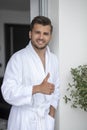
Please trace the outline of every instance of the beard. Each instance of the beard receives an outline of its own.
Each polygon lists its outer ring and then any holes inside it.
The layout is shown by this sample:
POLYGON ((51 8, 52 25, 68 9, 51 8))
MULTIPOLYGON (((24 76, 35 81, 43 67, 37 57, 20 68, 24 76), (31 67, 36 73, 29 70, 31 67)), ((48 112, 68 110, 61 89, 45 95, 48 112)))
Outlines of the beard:
POLYGON ((45 41, 44 40, 38 39, 36 42, 38 43, 38 41, 42 41, 43 42, 43 45, 38 45, 38 44, 35 44, 35 42, 31 41, 31 42, 34 48, 38 49, 38 50, 42 50, 45 49, 47 47, 48 43, 45 43, 45 41), (45 44, 44 44, 45 43, 45 44))

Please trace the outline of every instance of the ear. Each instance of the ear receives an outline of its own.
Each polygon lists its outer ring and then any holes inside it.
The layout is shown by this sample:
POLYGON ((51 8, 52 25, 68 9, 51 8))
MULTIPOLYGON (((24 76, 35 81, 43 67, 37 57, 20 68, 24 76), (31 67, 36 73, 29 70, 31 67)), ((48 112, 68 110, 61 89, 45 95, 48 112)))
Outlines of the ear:
POLYGON ((31 40, 31 31, 29 31, 29 37, 31 40))

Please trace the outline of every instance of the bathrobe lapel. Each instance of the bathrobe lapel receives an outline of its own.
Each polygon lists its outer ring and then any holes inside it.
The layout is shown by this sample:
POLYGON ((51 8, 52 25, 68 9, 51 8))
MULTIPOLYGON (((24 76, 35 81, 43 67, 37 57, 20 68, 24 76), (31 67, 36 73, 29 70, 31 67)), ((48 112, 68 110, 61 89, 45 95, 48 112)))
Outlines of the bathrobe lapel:
POLYGON ((45 57, 45 70, 44 68, 40 58, 33 48, 31 42, 30 42, 28 46, 29 52, 31 57, 33 61, 32 65, 33 65, 34 68, 40 76, 41 77, 45 78, 45 77, 48 73, 50 70, 50 61, 49 63, 50 59, 50 54, 49 47, 47 47, 47 49, 45 57))

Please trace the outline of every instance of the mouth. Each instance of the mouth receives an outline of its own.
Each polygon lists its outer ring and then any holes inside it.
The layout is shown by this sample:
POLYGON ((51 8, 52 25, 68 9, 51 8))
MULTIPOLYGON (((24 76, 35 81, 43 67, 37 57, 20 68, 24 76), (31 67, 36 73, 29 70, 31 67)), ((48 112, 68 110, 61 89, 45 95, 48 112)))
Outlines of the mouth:
POLYGON ((37 40, 38 44, 41 45, 44 43, 44 40, 39 40, 41 39, 37 40))

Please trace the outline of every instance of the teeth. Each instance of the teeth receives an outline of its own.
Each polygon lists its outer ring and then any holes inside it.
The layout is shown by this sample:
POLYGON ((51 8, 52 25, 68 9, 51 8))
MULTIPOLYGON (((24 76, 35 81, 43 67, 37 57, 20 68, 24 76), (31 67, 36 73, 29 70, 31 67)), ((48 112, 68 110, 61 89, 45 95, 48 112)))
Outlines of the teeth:
POLYGON ((39 43, 44 43, 41 41, 39 41, 39 43))
POLYGON ((42 41, 38 41, 39 44, 40 42, 40 44, 44 42, 42 41))

